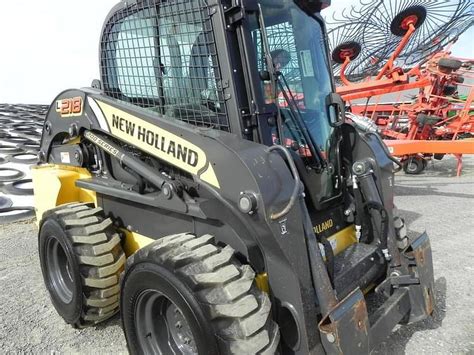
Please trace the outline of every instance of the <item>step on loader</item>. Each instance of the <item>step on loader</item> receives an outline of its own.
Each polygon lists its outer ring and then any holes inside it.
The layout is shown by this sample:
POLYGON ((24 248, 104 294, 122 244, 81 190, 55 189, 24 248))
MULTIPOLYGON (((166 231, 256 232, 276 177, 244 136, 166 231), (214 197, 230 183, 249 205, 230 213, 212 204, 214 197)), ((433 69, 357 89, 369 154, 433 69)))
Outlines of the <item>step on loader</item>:
POLYGON ((376 134, 363 132, 343 121, 345 104, 335 92, 325 26, 320 12, 330 1, 302 0, 133 0, 118 2, 105 20, 100 43, 100 80, 95 80, 90 88, 66 90, 56 97, 46 117, 41 141, 40 162, 33 170, 36 210, 39 227, 39 253, 44 280, 54 306, 67 323, 80 328, 95 325, 119 312, 130 353, 138 354, 367 354, 399 324, 410 324, 432 315, 434 304, 434 285, 430 241, 426 234, 411 238, 394 205, 394 173, 399 167, 376 134), (366 299, 377 294, 380 307, 369 310, 366 299))

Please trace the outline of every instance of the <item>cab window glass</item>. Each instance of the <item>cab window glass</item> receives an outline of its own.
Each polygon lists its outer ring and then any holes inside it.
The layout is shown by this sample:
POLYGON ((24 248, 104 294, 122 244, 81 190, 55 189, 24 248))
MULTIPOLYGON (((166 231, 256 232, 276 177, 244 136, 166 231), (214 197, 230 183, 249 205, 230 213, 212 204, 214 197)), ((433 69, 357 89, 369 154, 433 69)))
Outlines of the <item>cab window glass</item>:
POLYGON ((229 125, 227 116, 218 63, 217 52, 209 13, 204 0, 176 0, 172 2, 149 1, 136 3, 114 15, 110 21, 102 45, 102 74, 105 94, 154 111, 163 115, 167 118, 180 120, 198 126, 206 126, 229 131, 229 125))

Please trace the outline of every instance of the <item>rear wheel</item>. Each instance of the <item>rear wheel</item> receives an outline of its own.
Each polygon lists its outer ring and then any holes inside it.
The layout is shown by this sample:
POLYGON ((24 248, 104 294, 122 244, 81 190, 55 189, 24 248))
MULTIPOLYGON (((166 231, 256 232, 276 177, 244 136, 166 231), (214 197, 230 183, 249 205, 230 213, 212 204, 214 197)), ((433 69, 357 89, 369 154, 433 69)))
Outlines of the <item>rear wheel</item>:
POLYGON ((457 70, 461 68, 462 64, 462 62, 458 60, 450 58, 441 58, 438 63, 438 66, 441 71, 446 73, 450 73, 457 70))
POLYGON ((125 265, 125 255, 122 250, 119 236, 115 231, 109 218, 105 218, 101 208, 94 208, 93 205, 76 203, 61 206, 45 213, 39 234, 39 255, 44 280, 54 307, 66 322, 76 327, 83 327, 101 322, 117 313, 118 309, 119 285, 119 275, 125 265))
POLYGON ((461 84, 465 82, 465 78, 463 76, 459 75, 457 75, 454 79, 455 82, 461 84))
POLYGON ((457 85, 446 85, 443 89, 443 95, 447 96, 451 96, 451 95, 455 94, 458 89, 457 85))
POLYGON ((222 248, 213 245, 213 236, 205 235, 199 238, 190 234, 178 234, 161 239, 139 251, 129 258, 122 282, 121 301, 122 321, 129 349, 132 354, 152 353, 158 354, 274 354, 277 350, 279 342, 279 329, 271 317, 271 304, 268 295, 256 288, 254 280, 255 275, 250 266, 241 264, 234 256, 234 252, 229 246, 222 248))
POLYGON ((403 168, 405 173, 408 174, 414 175, 419 174, 425 169, 427 164, 425 160, 426 159, 424 159, 420 157, 411 157, 409 158, 403 162, 403 168))

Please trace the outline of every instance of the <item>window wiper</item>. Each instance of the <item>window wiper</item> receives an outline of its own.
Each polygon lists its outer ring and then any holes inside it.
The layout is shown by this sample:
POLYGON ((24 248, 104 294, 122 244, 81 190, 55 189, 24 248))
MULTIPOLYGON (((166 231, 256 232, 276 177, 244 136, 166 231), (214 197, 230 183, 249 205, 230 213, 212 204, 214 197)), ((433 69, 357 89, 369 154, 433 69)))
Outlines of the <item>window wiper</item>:
MULTIPOLYGON (((282 118, 281 109, 278 104, 278 87, 280 86, 281 91, 285 97, 293 117, 303 135, 312 155, 314 158, 315 165, 314 167, 317 171, 321 171, 325 167, 325 162, 319 149, 314 146, 308 131, 302 119, 301 112, 296 113, 289 100, 288 94, 286 92, 280 79, 280 76, 284 77, 282 73, 276 71, 274 65, 266 30, 265 22, 262 9, 260 4, 258 4, 259 14, 259 22, 264 54, 266 60, 267 68, 272 87, 271 88, 272 99, 275 101, 277 110, 277 137, 281 145, 283 138, 282 118)), ((285 83, 288 87, 286 80, 285 83)))
POLYGON ((316 163, 314 168, 318 171, 320 171, 326 166, 326 162, 324 158, 318 145, 314 144, 311 136, 304 121, 300 110, 293 95, 286 79, 282 72, 279 71, 276 73, 277 83, 286 101, 294 120, 302 134, 308 146, 313 157, 315 157, 315 163, 316 163))

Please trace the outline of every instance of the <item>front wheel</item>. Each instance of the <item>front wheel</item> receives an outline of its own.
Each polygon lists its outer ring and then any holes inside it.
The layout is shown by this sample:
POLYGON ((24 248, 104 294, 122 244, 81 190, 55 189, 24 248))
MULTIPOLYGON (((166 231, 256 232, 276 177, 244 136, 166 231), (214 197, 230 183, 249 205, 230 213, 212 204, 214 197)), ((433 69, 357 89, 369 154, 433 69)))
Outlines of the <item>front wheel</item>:
POLYGON ((229 246, 222 248, 213 245, 213 236, 207 235, 199 237, 189 234, 179 234, 163 238, 142 249, 129 258, 122 281, 121 302, 122 320, 129 350, 133 354, 274 354, 277 350, 279 342, 279 330, 271 315, 271 304, 268 295, 258 289, 254 281, 255 275, 250 266, 241 264, 234 256, 234 252, 229 246))

